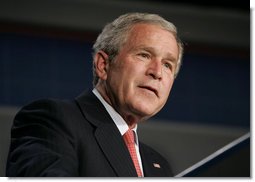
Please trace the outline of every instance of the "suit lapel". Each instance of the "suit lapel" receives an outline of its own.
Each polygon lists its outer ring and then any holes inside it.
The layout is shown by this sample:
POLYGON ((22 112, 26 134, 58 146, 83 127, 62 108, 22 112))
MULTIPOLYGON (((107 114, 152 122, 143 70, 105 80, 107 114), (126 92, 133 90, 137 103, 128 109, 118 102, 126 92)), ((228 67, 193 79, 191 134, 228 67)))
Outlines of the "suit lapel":
POLYGON ((152 165, 153 165, 153 163, 150 158, 150 154, 146 152, 142 146, 141 147, 141 142, 140 144, 140 148, 139 146, 140 153, 142 160, 143 166, 144 176, 148 177, 155 176, 155 172, 156 172, 152 165))
POLYGON ((114 130, 118 130, 117 129, 111 126, 104 125, 104 126, 99 127, 96 131, 95 135, 100 146, 108 159, 109 162, 118 175, 119 176, 124 177, 133 176, 137 176, 135 169, 133 165, 132 160, 126 147, 119 132, 114 130))
POLYGON ((168 174, 166 174, 164 167, 165 167, 158 158, 154 155, 153 154, 149 149, 148 151, 145 145, 140 142, 140 146, 139 148, 142 160, 143 166, 144 176, 147 177, 159 177, 168 176, 168 174))
POLYGON ((84 115, 84 117, 96 127, 95 133, 95 137, 99 145, 106 157, 112 167, 118 176, 124 177, 133 176, 137 176, 132 160, 126 147, 121 135, 113 121, 100 101, 96 97, 92 92, 86 92, 80 96, 76 99, 84 115))

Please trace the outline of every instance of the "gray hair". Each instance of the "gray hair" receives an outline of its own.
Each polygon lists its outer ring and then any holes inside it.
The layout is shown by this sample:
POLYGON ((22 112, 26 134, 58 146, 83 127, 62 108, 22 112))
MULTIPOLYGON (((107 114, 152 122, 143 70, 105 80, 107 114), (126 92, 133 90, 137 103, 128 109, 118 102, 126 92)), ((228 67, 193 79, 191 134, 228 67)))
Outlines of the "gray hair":
MULTIPOLYGON (((183 45, 181 41, 177 35, 177 30, 174 24, 168 21, 156 14, 140 13, 128 13, 120 16, 112 22, 106 25, 98 37, 93 47, 93 59, 96 54, 101 50, 105 52, 109 57, 109 61, 112 61, 118 54, 121 48, 125 42, 128 36, 129 31, 135 24, 140 23, 153 24, 161 26, 164 29, 172 33, 175 37, 178 45, 179 51, 177 66, 175 76, 176 77, 180 69, 182 60, 183 50, 183 45)), ((97 84, 99 77, 96 75, 94 63, 93 64, 93 85, 95 86, 97 84)))

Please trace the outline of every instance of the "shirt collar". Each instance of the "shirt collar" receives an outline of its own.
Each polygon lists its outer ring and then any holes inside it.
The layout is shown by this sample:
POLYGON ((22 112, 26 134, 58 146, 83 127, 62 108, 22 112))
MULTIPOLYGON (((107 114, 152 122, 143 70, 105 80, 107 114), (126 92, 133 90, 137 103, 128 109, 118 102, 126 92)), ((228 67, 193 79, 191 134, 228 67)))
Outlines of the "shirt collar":
MULTIPOLYGON (((119 113, 114 110, 112 106, 107 103, 95 87, 92 91, 95 95, 101 102, 104 106, 114 122, 121 134, 123 136, 124 134, 129 128, 127 124, 123 118, 121 117, 119 113)), ((135 131, 135 137, 136 135, 135 139, 137 144, 138 144, 137 127, 137 123, 134 128, 131 130, 135 131)))

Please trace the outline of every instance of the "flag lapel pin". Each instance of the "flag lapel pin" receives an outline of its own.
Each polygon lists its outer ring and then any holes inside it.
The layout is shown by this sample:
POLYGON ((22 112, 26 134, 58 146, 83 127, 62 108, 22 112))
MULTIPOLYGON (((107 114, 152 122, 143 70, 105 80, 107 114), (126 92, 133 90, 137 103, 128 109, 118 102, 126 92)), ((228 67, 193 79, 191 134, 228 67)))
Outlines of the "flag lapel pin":
POLYGON ((153 166, 156 168, 161 168, 160 164, 156 163, 153 163, 153 166))

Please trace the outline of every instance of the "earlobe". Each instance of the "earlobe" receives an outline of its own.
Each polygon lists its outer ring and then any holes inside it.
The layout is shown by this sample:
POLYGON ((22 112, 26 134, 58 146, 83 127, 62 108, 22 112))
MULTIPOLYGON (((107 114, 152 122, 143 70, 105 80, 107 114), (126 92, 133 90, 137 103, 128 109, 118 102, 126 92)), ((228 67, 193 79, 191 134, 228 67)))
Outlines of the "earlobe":
POLYGON ((104 51, 100 51, 95 55, 94 60, 94 65, 96 72, 97 76, 102 80, 106 80, 107 78, 107 70, 109 62, 108 61, 108 56, 104 51))

